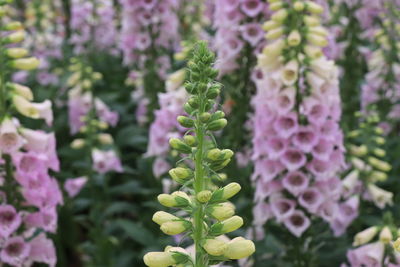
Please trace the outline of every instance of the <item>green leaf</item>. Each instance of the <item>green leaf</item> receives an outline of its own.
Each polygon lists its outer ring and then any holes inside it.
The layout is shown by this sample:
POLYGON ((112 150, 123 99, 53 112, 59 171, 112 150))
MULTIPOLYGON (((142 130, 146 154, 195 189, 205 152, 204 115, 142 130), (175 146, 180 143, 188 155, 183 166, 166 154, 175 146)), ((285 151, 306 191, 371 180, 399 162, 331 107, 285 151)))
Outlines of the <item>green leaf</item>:
POLYGON ((125 231, 125 232, 130 238, 139 243, 146 246, 153 244, 155 241, 155 239, 153 235, 150 231, 140 224, 138 223, 123 219, 115 220, 115 224, 125 231))

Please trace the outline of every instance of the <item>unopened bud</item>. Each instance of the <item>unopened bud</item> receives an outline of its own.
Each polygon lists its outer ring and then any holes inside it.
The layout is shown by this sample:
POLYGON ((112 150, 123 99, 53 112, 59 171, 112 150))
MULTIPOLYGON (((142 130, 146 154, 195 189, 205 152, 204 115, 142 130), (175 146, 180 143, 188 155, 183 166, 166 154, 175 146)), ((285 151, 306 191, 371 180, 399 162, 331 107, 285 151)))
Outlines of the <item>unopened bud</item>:
POLYGON ((223 255, 227 247, 227 244, 224 242, 218 239, 206 239, 203 245, 203 247, 206 251, 209 254, 213 256, 219 256, 223 255))
POLYGON ((174 149, 182 153, 190 154, 192 151, 191 147, 186 144, 179 139, 177 138, 171 138, 169 141, 170 146, 174 149))
POLYGON ((227 124, 227 120, 225 119, 220 119, 213 121, 208 124, 207 129, 211 131, 218 131, 224 128, 227 124))
POLYGON ((231 203, 227 202, 223 202, 225 203, 216 204, 208 207, 208 210, 211 216, 212 216, 219 221, 222 221, 227 219, 231 217, 235 214, 235 206, 231 203))
POLYGON ((209 112, 205 112, 201 114, 200 115, 200 121, 204 123, 208 122, 211 117, 211 114, 209 112))
POLYGON ((313 45, 321 47, 324 47, 328 45, 328 42, 326 38, 316 34, 310 33, 308 34, 307 35, 307 40, 313 45))
POLYGON ((304 22, 306 26, 311 27, 317 26, 320 25, 320 21, 319 18, 318 18, 314 16, 304 16, 304 22))
POLYGON ((159 211, 155 213, 152 218, 153 221, 158 224, 161 225, 166 222, 175 220, 179 220, 179 218, 169 213, 163 211, 159 211))
POLYGON ((227 244, 227 248, 224 253, 224 256, 230 259, 240 259, 248 257, 254 253, 255 251, 255 247, 254 243, 250 240, 247 240, 241 237, 238 237, 233 239, 227 244))
POLYGON ((194 136, 190 135, 185 135, 183 138, 185 143, 190 146, 194 146, 196 143, 196 138, 194 136))
POLYGON ((27 117, 35 119, 38 119, 40 116, 39 110, 33 106, 31 102, 30 102, 25 98, 19 95, 15 95, 12 97, 12 101, 17 111, 21 114, 27 117))
POLYGON ((176 167, 178 168, 171 169, 169 172, 170 175, 173 180, 179 183, 180 183, 189 178, 192 177, 193 173, 194 172, 190 169, 188 168, 176 167))
POLYGON ((284 28, 282 27, 278 27, 278 28, 268 31, 266 35, 265 36, 266 39, 271 40, 275 40, 279 38, 283 35, 284 31, 284 28))
POLYGON ((317 14, 321 14, 323 11, 323 7, 320 5, 314 2, 310 1, 306 1, 305 4, 306 10, 310 12, 310 13, 317 14))
POLYGON ((382 171, 383 171, 387 172, 391 170, 391 165, 388 163, 384 161, 378 159, 374 157, 369 157, 368 160, 369 164, 370 164, 374 167, 382 171))
POLYGON ((274 11, 276 11, 282 8, 283 6, 283 2, 279 1, 280 2, 275 2, 269 5, 269 10, 274 11))
POLYGON ((84 147, 85 145, 85 140, 83 139, 77 139, 73 140, 71 144, 71 148, 76 149, 80 149, 84 147))
POLYGON ((286 19, 288 15, 288 11, 286 9, 282 9, 274 13, 271 17, 272 20, 277 22, 279 22, 277 23, 282 22, 286 19))
POLYGON ((289 46, 298 46, 301 42, 301 36, 299 32, 297 30, 293 30, 289 35, 287 39, 288 41, 289 46))
POLYGON ((304 10, 304 9, 305 6, 303 2, 297 1, 296 1, 293 6, 295 10, 299 12, 304 10))
POLYGON ((350 148, 350 153, 355 156, 359 157, 364 156, 368 153, 368 149, 366 145, 354 146, 356 145, 351 145, 350 148))
POLYGON ((377 144, 381 145, 385 144, 386 141, 385 140, 383 137, 375 137, 374 140, 377 144))
POLYGON ((383 182, 387 180, 388 176, 385 172, 378 171, 374 171, 372 172, 371 172, 370 176, 373 182, 383 182))
POLYGON ((14 32, 9 35, 5 37, 4 41, 7 43, 18 43, 24 40, 25 38, 25 31, 21 30, 14 32))
POLYGON ((379 157, 384 157, 386 155, 386 151, 380 148, 375 148, 373 151, 374 154, 379 157))
POLYGON ((21 58, 27 56, 29 52, 27 49, 23 48, 9 48, 5 50, 8 57, 15 58, 21 58))
POLYGON ((200 203, 204 203, 208 202, 211 198, 212 194, 212 192, 208 190, 204 190, 200 192, 199 192, 196 197, 197 199, 200 203))
POLYGON ((176 221, 169 221, 162 224, 160 228, 162 232, 163 232, 168 235, 176 235, 181 233, 189 229, 192 225, 190 222, 183 220, 178 220, 176 221))
POLYGON ((177 119, 178 123, 182 126, 186 128, 190 128, 194 126, 194 121, 191 119, 185 116, 178 116, 177 119))
POLYGON ((367 243, 373 239, 377 233, 378 229, 378 227, 374 226, 372 227, 370 227, 356 234, 354 238, 353 245, 354 246, 359 246, 367 243))
POLYGON ((40 62, 37 58, 33 57, 29 57, 31 58, 24 58, 12 60, 10 63, 10 65, 14 68, 22 70, 30 70, 35 69, 39 66, 40 62))
POLYGON ((212 235, 219 235, 227 233, 232 232, 240 228, 243 224, 243 219, 239 216, 234 216, 230 218, 221 222, 216 223, 210 227, 210 229, 209 233, 212 235))
POLYGON ((281 22, 277 22, 272 20, 269 20, 264 23, 262 27, 264 31, 269 31, 277 28, 281 26, 282 24, 281 22))
POLYGON ((3 28, 4 30, 9 31, 14 31, 23 29, 23 26, 21 22, 15 21, 13 22, 7 23, 3 28))
POLYGON ((15 83, 8 83, 7 86, 12 89, 15 93, 25 98, 26 100, 31 101, 33 100, 33 95, 32 91, 29 87, 25 86, 15 83))
POLYGON ((393 239, 393 235, 392 235, 391 231, 388 226, 385 226, 381 231, 379 235, 379 240, 384 243, 386 244, 390 243, 393 239))

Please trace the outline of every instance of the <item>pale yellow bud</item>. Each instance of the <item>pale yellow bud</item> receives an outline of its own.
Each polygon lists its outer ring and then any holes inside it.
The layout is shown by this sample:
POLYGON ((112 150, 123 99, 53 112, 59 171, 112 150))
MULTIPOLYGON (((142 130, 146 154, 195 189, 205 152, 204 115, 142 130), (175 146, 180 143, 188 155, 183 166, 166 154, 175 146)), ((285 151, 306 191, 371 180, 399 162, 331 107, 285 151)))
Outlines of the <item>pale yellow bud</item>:
POLYGON ((163 211, 159 211, 155 213, 152 218, 153 221, 158 224, 161 225, 166 222, 175 220, 179 220, 179 218, 169 213, 163 211))
POLYGON ((21 30, 14 32, 9 35, 6 37, 5 38, 5 42, 8 43, 18 43, 24 40, 25 38, 25 31, 21 30))
POLYGON ((266 21, 262 26, 263 30, 265 31, 269 31, 277 28, 281 26, 283 24, 280 22, 274 21, 272 20, 268 20, 270 21, 266 21))
POLYGON ((351 145, 349 149, 351 154, 355 156, 360 157, 366 155, 368 153, 368 149, 366 145, 354 146, 356 145, 351 145))
POLYGON ((387 180, 388 176, 386 173, 378 171, 373 171, 372 173, 371 171, 370 177, 371 175, 372 182, 382 182, 387 180))
POLYGON ((227 200, 229 199, 238 193, 241 189, 241 188, 240 184, 236 183, 231 183, 222 188, 222 194, 221 199, 223 200, 227 200))
POLYGON ((248 257, 254 253, 255 251, 255 246, 253 242, 251 240, 247 240, 241 237, 237 237, 232 240, 228 243, 227 248, 225 251, 224 256, 230 259, 240 259, 248 257))
POLYGON ((288 11, 286 9, 282 9, 274 13, 271 17, 272 20, 278 22, 282 22, 286 19, 288 15, 288 11))
POLYGON ((393 243, 393 248, 398 252, 400 252, 400 237, 394 242, 393 243))
POLYGON ((305 3, 306 7, 306 10, 310 12, 310 13, 317 14, 321 14, 323 11, 324 10, 322 6, 314 2, 310 1, 306 1, 305 3))
POLYGON ((150 267, 168 267, 176 264, 176 262, 172 256, 172 253, 168 252, 150 252, 146 254, 145 255, 143 259, 145 264, 150 267))
POLYGON ((227 247, 227 244, 224 242, 220 240, 216 239, 206 239, 206 240, 203 245, 203 247, 206 251, 209 254, 213 256, 219 256, 223 255, 227 247))
POLYGON ((264 47, 263 51, 261 52, 265 55, 272 57, 276 57, 280 56, 285 46, 285 42, 283 39, 279 39, 268 45, 264 47))
POLYGON ((168 235, 176 235, 181 233, 187 230, 191 227, 191 223, 187 221, 181 220, 177 220, 179 221, 169 221, 162 224, 161 225, 160 230, 161 228, 161 231, 168 235))
POLYGON ((391 165, 388 163, 384 161, 378 159, 374 157, 368 157, 368 162, 374 167, 382 171, 387 172, 391 170, 391 165))
POLYGON ((267 34, 265 36, 266 39, 270 40, 274 40, 279 38, 283 35, 284 31, 284 28, 282 27, 278 27, 280 28, 277 28, 267 32, 267 34))
POLYGON ((9 48, 5 50, 7 55, 8 56, 12 58, 21 58, 27 56, 29 52, 27 49, 23 48, 9 48))
POLYGON ((380 188, 374 184, 371 183, 367 185, 367 188, 368 192, 372 198, 373 201, 375 205, 382 209, 383 208, 387 205, 392 205, 393 203, 393 193, 380 188))
POLYGON ((304 9, 305 6, 303 2, 297 1, 296 1, 293 6, 295 10, 299 12, 304 10, 304 9))
POLYGON ((29 57, 31 58, 25 58, 17 59, 13 60, 10 62, 11 66, 17 69, 24 70, 30 70, 35 69, 39 66, 40 62, 37 58, 33 57, 29 57))
POLYGON ((27 100, 32 101, 33 99, 33 95, 32 90, 28 87, 15 83, 9 83, 8 85, 16 94, 21 96, 25 98, 27 100))
POLYGON ((84 147, 85 145, 85 140, 83 139, 77 139, 73 140, 71 144, 71 148, 76 149, 80 149, 84 147))
POLYGON ((289 35, 287 39, 288 41, 289 46, 298 46, 301 42, 301 37, 300 33, 296 30, 293 30, 289 35))
POLYGON ((307 35, 307 39, 310 43, 310 44, 321 47, 324 47, 328 45, 328 42, 326 38, 316 34, 310 33, 308 34, 307 35))
POLYGON ((33 104, 23 97, 19 95, 14 95, 12 98, 13 103, 17 111, 21 114, 27 117, 31 118, 36 119, 40 118, 40 114, 39 110, 32 105, 33 104))
POLYGON ((356 234, 354 238, 353 245, 354 246, 359 246, 365 244, 369 242, 374 238, 378 231, 378 227, 374 226, 372 227, 370 227, 356 234))
POLYGON ((379 240, 382 242, 387 244, 391 242, 393 238, 393 236, 390 229, 388 228, 390 227, 385 226, 381 231, 379 235, 379 240))
POLYGON ((168 194, 161 194, 158 196, 158 200, 160 203, 161 204, 167 207, 180 207, 189 205, 190 199, 187 194, 182 191, 176 191, 170 195, 168 194))
POLYGON ((379 157, 384 157, 386 155, 386 151, 380 148, 375 148, 373 151, 374 154, 379 157))
POLYGON ((10 31, 14 31, 23 29, 23 26, 21 22, 15 21, 14 22, 10 22, 8 23, 4 26, 4 30, 10 31))
POLYGON ((383 137, 375 137, 374 140, 377 144, 381 145, 385 144, 386 141, 385 140, 383 137))
POLYGON ((97 137, 100 143, 106 145, 114 144, 113 143, 113 138, 110 134, 104 133, 102 133, 97 136, 97 137))
POLYGON ((227 219, 231 217, 235 214, 235 207, 232 203, 226 202, 223 203, 214 205, 210 207, 209 206, 210 214, 219 221, 222 221, 227 219))
MULTIPOLYGON (((243 219, 239 216, 235 215, 237 216, 234 216, 221 222, 220 221, 221 228, 217 230, 221 230, 218 232, 222 234, 232 232, 240 228, 243 224, 243 219)), ((212 228, 214 226, 213 224, 212 228)))
POLYGON ((324 55, 321 48, 316 46, 308 45, 307 44, 304 48, 305 54, 309 57, 313 59, 316 59, 324 55))
POLYGON ((321 24, 319 18, 314 16, 304 16, 304 19, 303 19, 306 26, 311 27, 317 26, 321 24))
POLYGON ((328 33, 324 27, 320 26, 315 26, 313 27, 309 27, 308 29, 310 33, 322 36, 323 37, 327 37, 328 35, 328 33))
POLYGON ((283 2, 279 1, 280 2, 275 2, 269 5, 269 9, 272 11, 276 11, 282 8, 283 6, 283 2))

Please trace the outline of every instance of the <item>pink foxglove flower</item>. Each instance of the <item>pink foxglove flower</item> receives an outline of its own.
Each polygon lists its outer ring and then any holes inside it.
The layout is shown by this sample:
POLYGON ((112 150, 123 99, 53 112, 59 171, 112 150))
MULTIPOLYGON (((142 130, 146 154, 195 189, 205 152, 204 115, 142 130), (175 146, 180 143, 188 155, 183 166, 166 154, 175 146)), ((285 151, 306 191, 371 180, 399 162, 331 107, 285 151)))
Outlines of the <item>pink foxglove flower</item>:
MULTIPOLYGON (((258 57, 258 67, 253 78, 257 86, 257 92, 252 101, 254 107, 253 126, 253 157, 255 168, 252 178, 256 186, 256 202, 265 201, 274 215, 270 218, 282 223, 296 238, 302 236, 311 225, 313 216, 320 217, 330 225, 336 235, 341 235, 357 214, 358 201, 348 202, 343 193, 339 175, 344 165, 344 156, 343 135, 339 127, 341 111, 338 83, 338 71, 333 61, 329 61, 321 52, 322 47, 326 46, 327 40, 323 37, 312 34, 313 31, 326 31, 319 25, 303 26, 311 31, 307 34, 298 28, 292 28, 287 22, 296 17, 302 20, 305 16, 312 15, 317 16, 315 10, 323 11, 322 7, 316 4, 297 11, 290 2, 287 7, 276 7, 270 21, 266 22, 263 27, 267 32, 268 43, 258 57), (345 213, 340 213, 340 208, 347 208, 345 213), (300 47, 301 40, 305 41, 300 47)), ((244 1, 244 7, 253 7, 255 13, 258 6, 256 1, 244 1)), ((257 223, 256 227, 263 226, 257 223)))
POLYGON ((14 207, 10 205, 0 205, 0 234, 1 238, 7 238, 13 233, 17 230, 21 223, 21 216, 19 215, 14 207))
POLYGON ((75 197, 81 190, 85 185, 87 182, 88 178, 86 177, 80 177, 76 178, 73 178, 67 179, 64 185, 64 187, 70 197, 75 197))
POLYGON ((4 245, 0 253, 0 257, 1 261, 8 264, 12 266, 21 266, 29 256, 31 245, 25 242, 23 238, 19 236, 14 236, 16 237, 9 238, 4 245))

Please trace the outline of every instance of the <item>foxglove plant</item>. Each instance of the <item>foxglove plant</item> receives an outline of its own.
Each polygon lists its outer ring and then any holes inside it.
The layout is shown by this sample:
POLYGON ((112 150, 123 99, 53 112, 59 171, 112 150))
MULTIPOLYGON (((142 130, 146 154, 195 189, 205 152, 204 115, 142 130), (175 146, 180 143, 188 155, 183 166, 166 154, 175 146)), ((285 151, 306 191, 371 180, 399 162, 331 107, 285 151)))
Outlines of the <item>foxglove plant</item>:
MULTIPOLYGON (((44 1, 34 0, 32 1, 27 1, 25 10, 26 26, 30 34, 24 43, 25 47, 32 51, 33 55, 39 59, 41 63, 38 69, 34 74, 38 83, 45 86, 59 84, 59 73, 52 65, 53 62, 62 58, 62 49, 65 33, 65 28, 64 23, 65 17, 62 11, 62 3, 58 0, 54 1, 46 0, 44 1)), ((21 71, 14 75, 15 80, 20 80, 28 75, 28 72, 21 71)))
POLYGON ((343 189, 346 193, 346 195, 350 196, 358 194, 366 200, 372 201, 378 208, 383 209, 387 205, 393 205, 393 193, 385 190, 377 186, 376 183, 385 182, 388 177, 388 173, 391 169, 391 165, 382 159, 386 156, 386 151, 382 148, 385 143, 384 133, 383 129, 378 126, 380 120, 378 115, 374 115, 364 116, 357 112, 357 117, 361 117, 360 128, 352 131, 348 133, 348 139, 347 146, 352 167, 350 172, 346 176, 343 181, 343 189))
POLYGON ((112 0, 71 0, 71 12, 70 27, 73 32, 69 42, 74 46, 74 52, 77 54, 82 54, 93 48, 113 54, 117 53, 116 43, 117 37, 117 33, 115 17, 116 16, 112 0))
POLYGON ((400 78, 400 35, 398 32, 400 25, 398 7, 394 4, 386 3, 387 11, 384 18, 381 18, 381 22, 380 27, 374 30, 374 46, 368 57, 368 72, 365 77, 365 83, 362 87, 361 98, 362 107, 365 112, 369 112, 370 105, 377 105, 381 116, 384 120, 382 125, 388 134, 394 125, 399 122, 400 110, 400 88, 399 84, 400 78))
POLYGON ((177 167, 170 170, 169 172, 173 180, 182 185, 181 190, 168 194, 162 194, 158 196, 159 203, 167 207, 179 208, 184 212, 176 215, 161 211, 156 212, 153 217, 153 221, 160 225, 160 230, 169 235, 174 235, 185 233, 193 239, 195 251, 193 257, 184 249, 179 247, 167 247, 164 252, 149 252, 144 257, 145 265, 152 267, 165 267, 173 265, 185 264, 189 266, 204 267, 228 260, 249 257, 255 250, 253 242, 240 237, 227 242, 219 236, 239 229, 243 224, 242 218, 234 215, 234 205, 226 201, 240 191, 240 185, 236 183, 231 183, 224 187, 219 188, 214 185, 214 180, 220 178, 217 172, 230 162, 233 152, 228 149, 219 150, 211 132, 220 130, 226 126, 227 122, 222 111, 211 112, 215 103, 215 99, 219 94, 221 85, 213 81, 219 72, 211 67, 215 57, 207 48, 206 43, 200 41, 188 66, 189 79, 185 85, 186 89, 191 96, 184 108, 188 115, 176 118, 182 127, 189 128, 183 139, 177 138, 171 138, 169 143, 174 150, 188 155, 178 162, 177 167))
POLYGON ((326 59, 321 50, 327 45, 327 31, 321 26, 319 15, 324 11, 321 6, 311 1, 270 1, 269 8, 274 11, 270 20, 264 23, 263 28, 267 31, 266 38, 270 41, 258 58, 257 93, 252 102, 254 106, 253 129, 253 159, 255 168, 252 178, 256 186, 254 214, 256 230, 261 238, 263 231, 262 226, 270 219, 274 219, 285 226, 294 236, 299 238, 303 236, 316 218, 321 218, 330 225, 336 235, 340 235, 357 215, 358 203, 357 196, 344 200, 339 172, 344 167, 344 158, 343 135, 339 125, 341 110, 338 83, 338 72, 334 62, 326 59))
POLYGON ((62 195, 57 180, 50 176, 49 171, 59 171, 59 163, 56 151, 55 137, 53 133, 30 129, 23 125, 18 118, 21 116, 33 119, 44 119, 49 126, 52 122, 52 116, 51 103, 48 99, 41 103, 32 102, 34 97, 31 89, 20 84, 9 82, 14 70, 31 70, 38 67, 40 61, 33 57, 28 57, 29 51, 16 45, 24 40, 25 34, 21 23, 13 21, 6 21, 5 17, 11 1, 0 1, 1 28, 0 69, 0 151, 1 157, 0 164, 1 180, 0 193, 1 197, 0 206, 0 236, 2 240, 0 247, 0 263, 9 266, 31 266, 36 263, 44 263, 50 266, 55 266, 57 259, 54 245, 52 241, 46 237, 46 233, 55 233, 57 228, 57 206, 63 203, 62 195))
POLYGON ((178 1, 170 0, 152 0, 148 1, 144 0, 133 1, 129 0, 120 0, 123 9, 122 16, 122 26, 120 34, 120 47, 123 52, 124 63, 129 66, 132 66, 132 71, 127 79, 137 87, 133 96, 138 103, 137 116, 141 118, 140 123, 145 123, 152 120, 153 112, 157 107, 157 93, 164 91, 164 80, 167 72, 170 68, 171 63, 168 54, 172 51, 176 51, 180 40, 178 29, 179 23, 176 12, 178 8, 178 1))

